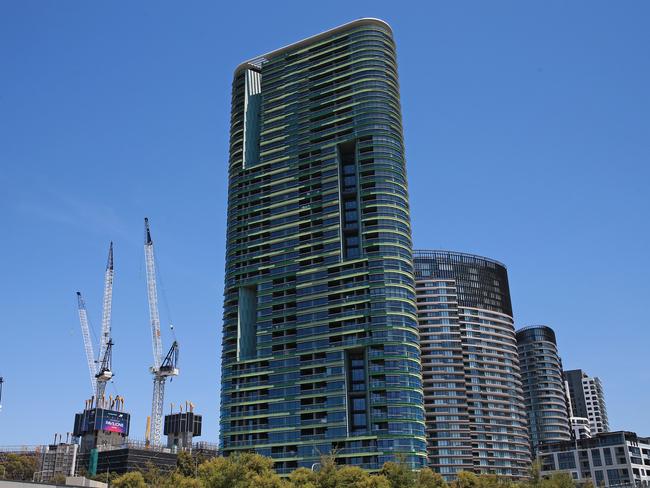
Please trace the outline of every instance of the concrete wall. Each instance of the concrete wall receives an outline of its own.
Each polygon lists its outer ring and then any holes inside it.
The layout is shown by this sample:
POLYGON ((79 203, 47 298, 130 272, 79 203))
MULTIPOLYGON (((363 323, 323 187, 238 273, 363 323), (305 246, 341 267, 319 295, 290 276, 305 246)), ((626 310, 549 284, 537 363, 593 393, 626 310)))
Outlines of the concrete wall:
POLYGON ((0 488, 62 488, 79 487, 102 488, 107 488, 108 484, 101 482, 89 480, 83 477, 66 477, 66 485, 46 483, 37 483, 21 481, 16 481, 0 480, 0 488))
POLYGON ((40 483, 35 483, 19 481, 12 481, 0 480, 0 488, 43 488, 54 487, 52 488, 60 487, 64 487, 65 485, 46 484, 40 483))

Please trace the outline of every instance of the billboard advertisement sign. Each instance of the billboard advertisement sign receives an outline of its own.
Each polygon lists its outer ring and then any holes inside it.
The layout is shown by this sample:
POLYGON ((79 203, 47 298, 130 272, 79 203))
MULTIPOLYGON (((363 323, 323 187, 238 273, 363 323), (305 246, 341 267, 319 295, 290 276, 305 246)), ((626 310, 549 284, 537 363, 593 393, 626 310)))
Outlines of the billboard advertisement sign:
POLYGON ((107 410, 103 410, 102 412, 99 429, 106 432, 115 432, 121 434, 128 434, 128 414, 121 412, 107 410))

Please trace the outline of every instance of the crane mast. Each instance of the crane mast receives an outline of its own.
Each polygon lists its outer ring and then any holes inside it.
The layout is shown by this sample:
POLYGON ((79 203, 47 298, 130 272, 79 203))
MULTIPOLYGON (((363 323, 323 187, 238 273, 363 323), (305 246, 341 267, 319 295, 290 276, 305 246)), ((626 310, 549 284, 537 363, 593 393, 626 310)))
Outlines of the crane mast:
POLYGON ((105 396, 106 383, 113 377, 112 368, 112 354, 111 325, 112 293, 114 272, 113 257, 113 242, 109 246, 109 251, 104 283, 102 318, 102 333, 99 342, 99 355, 96 361, 91 340, 86 306, 81 294, 77 291, 78 307, 85 352, 92 383, 93 395, 98 405, 103 407, 105 396))
POLYGON ((151 417, 147 430, 147 441, 155 445, 161 445, 164 396, 165 385, 167 377, 177 376, 180 372, 177 368, 178 354, 178 344, 175 340, 165 358, 162 357, 162 344, 157 296, 154 250, 148 219, 145 217, 145 245, 144 243, 148 299, 154 363, 150 370, 153 375, 153 392, 151 417), (151 437, 149 440, 149 432, 151 437))
POLYGON ((112 301, 112 293, 114 272, 113 259, 113 243, 110 241, 107 264, 105 273, 103 298, 102 321, 102 334, 100 340, 100 351, 99 356, 101 362, 103 360, 108 344, 111 339, 111 323, 112 301))
POLYGON ((95 375, 97 386, 97 402, 103 407, 105 400, 105 391, 107 382, 111 380, 113 376, 112 369, 112 349, 113 343, 111 337, 112 294, 114 273, 113 256, 113 243, 110 242, 106 269, 105 273, 102 314, 102 331, 100 339, 100 351, 97 370, 95 375))
POLYGON ((78 311, 81 327, 85 353, 88 367, 90 375, 91 385, 93 396, 97 397, 96 372, 95 360, 88 322, 86 306, 82 296, 80 292, 77 292, 78 311))
POLYGON ((145 217, 145 243, 144 247, 145 255, 147 290, 152 338, 152 342, 154 362, 153 369, 158 371, 162 358, 162 344, 160 326, 160 321, 158 307, 155 268, 154 252, 148 219, 145 217))

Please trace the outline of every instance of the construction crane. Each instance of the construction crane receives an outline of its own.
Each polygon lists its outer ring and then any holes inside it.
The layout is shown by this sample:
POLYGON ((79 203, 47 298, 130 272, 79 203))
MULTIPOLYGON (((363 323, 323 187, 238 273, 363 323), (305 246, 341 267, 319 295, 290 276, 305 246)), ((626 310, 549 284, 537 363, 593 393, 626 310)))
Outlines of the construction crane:
POLYGON ((97 388, 95 375, 96 373, 96 367, 92 341, 91 340, 89 326, 88 322, 86 305, 80 292, 77 293, 78 310, 85 352, 90 378, 93 397, 97 398, 97 388))
POLYGON ((105 273, 104 286, 102 316, 102 331, 100 339, 100 348, 98 368, 95 376, 97 384, 97 400, 103 403, 105 396, 105 390, 107 382, 111 380, 113 376, 112 369, 112 348, 113 344, 111 336, 112 293, 114 273, 113 252, 113 243, 110 241, 108 259, 105 273))
POLYGON ((114 271, 113 258, 113 243, 111 242, 109 246, 109 252, 105 274, 103 299, 102 320, 102 330, 100 340, 100 348, 99 357, 103 359, 111 339, 111 324, 112 302, 112 295, 114 271))
POLYGON ((1 375, 0 378, 0 412, 2 409, 2 392, 4 381, 3 377, 1 375))
POLYGON ((146 443, 156 446, 161 444, 163 421, 163 409, 165 384, 168 377, 178 376, 179 372, 177 367, 179 350, 178 342, 174 341, 166 356, 161 356, 163 351, 158 307, 154 251, 148 219, 145 217, 145 241, 144 245, 148 299, 154 363, 150 370, 153 375, 153 392, 151 416, 147 423, 146 443))
POLYGON ((112 349, 113 343, 111 339, 111 324, 112 292, 114 271, 113 260, 113 243, 111 242, 109 248, 109 252, 105 275, 102 318, 102 332, 99 342, 99 355, 97 361, 95 358, 85 302, 80 292, 77 292, 78 309, 86 358, 90 375, 92 390, 98 406, 103 406, 104 402, 106 383, 112 379, 112 349))

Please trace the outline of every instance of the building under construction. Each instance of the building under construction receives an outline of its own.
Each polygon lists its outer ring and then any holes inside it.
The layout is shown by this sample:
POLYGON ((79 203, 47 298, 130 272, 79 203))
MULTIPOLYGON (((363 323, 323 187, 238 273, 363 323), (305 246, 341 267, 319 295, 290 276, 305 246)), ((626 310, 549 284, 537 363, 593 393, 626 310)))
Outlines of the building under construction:
POLYGON ((177 364, 179 347, 175 337, 167 354, 163 356, 163 347, 158 306, 156 265, 149 221, 145 219, 144 251, 146 271, 146 280, 154 363, 150 370, 153 377, 152 415, 147 419, 147 429, 144 441, 129 440, 130 416, 124 409, 124 399, 120 396, 106 398, 106 384, 113 379, 112 350, 113 346, 111 320, 114 270, 113 243, 110 244, 104 279, 104 285, 101 335, 99 341, 99 355, 95 357, 86 307, 81 293, 77 293, 78 308, 84 345, 90 375, 93 397, 87 401, 83 411, 75 415, 73 442, 78 449, 75 453, 77 473, 93 475, 106 472, 122 473, 138 469, 143 470, 152 464, 163 471, 176 468, 177 453, 182 450, 198 453, 204 458, 217 456, 217 446, 203 443, 194 444, 193 439, 201 435, 202 417, 194 412, 194 405, 190 402, 177 413, 172 412, 163 418, 163 405, 166 380, 179 374, 177 364), (163 429, 167 439, 166 447, 162 441, 163 429))
POLYGON ((74 476, 76 472, 77 458, 79 447, 77 444, 71 444, 67 442, 57 442, 55 437, 55 443, 43 447, 40 453, 37 457, 37 463, 38 469, 34 476, 34 481, 41 482, 46 482, 51 481, 56 475, 70 476, 74 476))
POLYGON ((130 414, 123 411, 121 407, 124 403, 112 404, 110 409, 94 406, 84 409, 84 411, 75 415, 73 435, 84 452, 101 446, 107 446, 122 445, 128 436, 130 425, 130 414))
POLYGON ((171 413, 164 418, 164 432, 167 437, 167 446, 156 445, 147 440, 143 441, 128 439, 130 416, 123 412, 94 408, 77 415, 75 419, 75 434, 80 440, 80 447, 77 459, 77 473, 93 475, 100 473, 113 472, 120 474, 135 470, 144 470, 152 465, 162 471, 169 471, 176 468, 178 452, 186 451, 203 459, 207 459, 218 455, 218 446, 206 443, 194 443, 194 438, 201 435, 202 416, 192 411, 171 413))
MULTIPOLYGON (((33 481, 46 482, 57 476, 94 475, 107 472, 121 474, 134 470, 146 470, 152 465, 163 471, 175 470, 179 451, 190 452, 198 462, 218 455, 218 445, 194 441, 202 432, 202 416, 194 411, 194 405, 189 401, 176 412, 172 410, 165 417, 162 412, 166 380, 179 374, 177 364, 179 347, 175 337, 166 355, 164 355, 158 308, 154 251, 149 222, 145 218, 145 234, 144 249, 151 334, 154 357, 154 364, 150 369, 153 379, 152 415, 147 418, 147 429, 144 440, 129 439, 131 416, 125 409, 125 402, 122 396, 106 395, 107 384, 114 379, 112 359, 113 346, 111 321, 114 273, 114 261, 113 242, 110 243, 104 277, 101 323, 101 333, 98 340, 93 341, 87 307, 81 292, 76 292, 77 306, 90 382, 91 398, 85 402, 83 410, 75 414, 73 431, 65 438, 57 433, 52 444, 34 447, 0 448, 0 462, 7 454, 14 453, 33 457, 38 467, 33 481), (165 444, 162 439, 163 433, 167 438, 165 444)), ((0 375, 0 403, 4 380, 0 375)))

